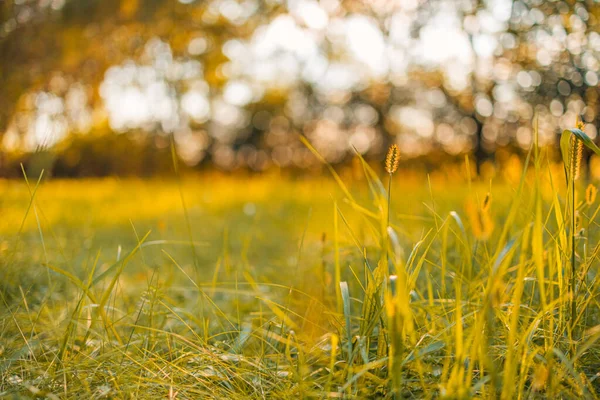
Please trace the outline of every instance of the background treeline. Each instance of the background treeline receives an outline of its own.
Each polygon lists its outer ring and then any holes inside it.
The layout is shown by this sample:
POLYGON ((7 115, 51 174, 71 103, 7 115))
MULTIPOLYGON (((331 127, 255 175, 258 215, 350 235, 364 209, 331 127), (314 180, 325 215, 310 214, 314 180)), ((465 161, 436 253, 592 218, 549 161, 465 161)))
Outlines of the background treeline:
POLYGON ((0 147, 4 155, 2 175, 13 175, 10 154, 26 152, 25 158, 40 158, 39 149, 53 149, 55 173, 76 176, 122 172, 123 165, 140 174, 161 172, 165 137, 175 136, 177 154, 187 165, 200 168, 210 166, 227 171, 245 167, 256 172, 270 168, 315 169, 310 152, 297 140, 298 134, 304 134, 330 164, 344 164, 356 150, 369 160, 380 160, 391 142, 400 145, 404 157, 419 159, 429 154, 447 153, 452 158, 473 153, 478 167, 495 158, 494 151, 507 146, 527 148, 533 139, 533 120, 537 118, 540 143, 553 144, 557 133, 583 118, 588 136, 596 137, 600 126, 600 5, 597 1, 481 0, 414 2, 342 0, 22 0, 0 2, 0 147), (127 153, 118 162, 102 156, 104 149, 127 153), (102 136, 107 144, 92 144, 102 136), (131 140, 131 151, 122 150, 131 140), (156 156, 145 155, 156 147, 156 156), (67 151, 68 144, 79 150, 67 151))
MULTIPOLYGON (((0 178, 23 179, 23 167, 29 177, 37 177, 44 170, 44 177, 70 178, 114 177, 176 177, 171 140, 168 136, 151 136, 141 132, 115 133, 108 130, 85 134, 71 135, 52 148, 41 148, 31 152, 5 152, 0 155, 0 178)), ((417 174, 440 173, 448 175, 465 176, 465 155, 451 155, 439 149, 411 159, 401 159, 401 168, 408 169, 417 174)), ((513 145, 508 145, 496 150, 494 156, 485 162, 480 173, 486 178, 496 177, 502 169, 510 165, 513 169, 511 173, 519 173, 526 152, 521 148, 513 145)), ((348 154, 345 159, 335 164, 335 168, 349 178, 363 179, 364 172, 356 155, 348 154)), ((186 174, 198 172, 210 172, 214 170, 213 161, 208 157, 194 166, 187 165, 185 161, 176 155, 178 169, 186 174)), ((289 176, 302 176, 307 173, 328 175, 328 170, 315 159, 310 168, 286 167, 285 174, 289 176)), ((236 167, 223 172, 250 175, 258 172, 239 161, 236 167)), ((382 164, 374 161, 370 163, 374 169, 383 173, 382 164)), ((267 165, 266 170, 283 170, 279 165, 267 165)), ((469 155, 471 167, 476 168, 476 160, 469 155)), ((555 153, 552 149, 549 154, 556 157, 555 153)))

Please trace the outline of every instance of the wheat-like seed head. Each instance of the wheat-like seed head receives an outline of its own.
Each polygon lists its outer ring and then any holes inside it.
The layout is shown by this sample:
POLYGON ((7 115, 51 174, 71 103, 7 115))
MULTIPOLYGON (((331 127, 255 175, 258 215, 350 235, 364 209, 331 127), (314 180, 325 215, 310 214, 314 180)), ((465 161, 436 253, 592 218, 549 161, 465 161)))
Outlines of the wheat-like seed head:
POLYGON ((580 175, 582 157, 583 149, 583 142, 578 138, 574 135, 571 135, 571 141, 569 162, 570 170, 571 175, 573 180, 577 180, 580 175))
POLYGON ((578 119, 577 123, 576 124, 576 128, 582 131, 584 130, 585 126, 585 125, 582 119, 578 119))
POLYGON ((491 194, 488 192, 486 195, 482 204, 482 211, 485 212, 489 211, 491 204, 491 194))
POLYGON ((589 184, 586 190, 585 196, 587 205, 590 206, 595 202, 597 194, 597 190, 595 186, 591 184, 589 184))
POLYGON ((395 144, 393 144, 389 147, 385 162, 385 168, 387 172, 391 175, 396 172, 398 168, 400 155, 398 146, 395 144))
POLYGON ((495 226, 494 220, 491 214, 491 195, 488 193, 480 207, 477 207, 476 203, 471 200, 467 201, 466 208, 466 212, 470 222, 474 237, 478 240, 485 241, 490 238, 495 226))

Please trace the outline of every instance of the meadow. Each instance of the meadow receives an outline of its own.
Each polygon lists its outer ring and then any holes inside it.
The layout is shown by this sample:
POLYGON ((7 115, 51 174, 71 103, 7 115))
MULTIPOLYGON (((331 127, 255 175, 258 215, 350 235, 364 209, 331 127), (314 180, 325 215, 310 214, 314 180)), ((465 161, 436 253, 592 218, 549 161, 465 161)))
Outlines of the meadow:
POLYGON ((325 167, 319 176, 296 178, 275 172, 262 175, 201 175, 168 180, 109 179, 72 181, 34 178, 0 182, 0 297, 0 398, 237 398, 597 398, 600 393, 600 317, 598 265, 600 230, 595 187, 582 178, 566 184, 563 167, 542 150, 534 149, 489 179, 475 178, 472 162, 428 175, 407 171, 386 172, 383 165, 370 165, 357 158, 354 168, 339 174, 325 167))

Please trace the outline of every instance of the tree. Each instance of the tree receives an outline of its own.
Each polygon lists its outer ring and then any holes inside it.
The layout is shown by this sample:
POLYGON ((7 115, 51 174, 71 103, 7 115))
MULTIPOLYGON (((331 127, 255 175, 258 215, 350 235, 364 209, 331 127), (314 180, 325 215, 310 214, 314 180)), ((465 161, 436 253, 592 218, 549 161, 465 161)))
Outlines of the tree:
POLYGON ((497 147, 513 143, 526 147, 532 136, 530 123, 535 113, 540 119, 540 137, 545 143, 553 140, 555 126, 572 124, 575 114, 583 113, 592 135, 600 124, 597 108, 600 51, 599 6, 593 2, 488 1, 432 2, 413 3, 297 0, 284 3, 269 0, 153 1, 84 0, 60 2, 6 2, 1 5, 0 56, 9 62, 0 63, 0 131, 25 136, 40 119, 39 110, 49 104, 62 104, 52 116, 73 132, 80 125, 67 108, 74 88, 83 92, 88 115, 107 108, 114 131, 142 130, 151 135, 173 134, 181 150, 210 156, 210 160, 227 169, 250 160, 259 170, 270 164, 306 166, 308 158, 293 133, 305 133, 332 163, 341 162, 356 149, 368 156, 379 157, 391 142, 399 143, 406 157, 440 149, 453 154, 473 151, 479 167, 497 147), (146 120, 136 118, 118 124, 111 113, 124 107, 122 102, 112 103, 106 95, 108 86, 138 88, 137 98, 147 98, 150 94, 142 85, 160 87, 173 121, 163 116, 165 108, 147 106, 146 120), (132 70, 137 77, 124 83, 118 78, 132 70), (150 84, 142 80, 148 71, 159 76, 150 84), (185 73, 186 68, 196 68, 197 73, 185 73))

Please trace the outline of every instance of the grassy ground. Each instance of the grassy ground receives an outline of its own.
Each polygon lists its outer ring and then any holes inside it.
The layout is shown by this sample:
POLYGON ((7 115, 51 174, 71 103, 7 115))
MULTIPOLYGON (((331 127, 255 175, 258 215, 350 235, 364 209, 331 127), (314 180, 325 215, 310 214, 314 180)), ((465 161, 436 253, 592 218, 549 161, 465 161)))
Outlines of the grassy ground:
POLYGON ((201 177, 175 181, 140 181, 132 180, 8 182, 0 183, 0 301, 0 396, 23 398, 467 398, 596 398, 600 392, 600 330, 597 203, 584 198, 586 184, 578 182, 576 229, 571 229, 570 207, 561 168, 549 167, 541 157, 521 179, 518 166, 491 182, 469 181, 463 172, 428 177, 399 173, 393 176, 388 227, 387 176, 380 179, 369 169, 341 177, 342 185, 331 178, 292 179, 274 175, 255 177, 201 177), (575 291, 572 287, 572 248, 575 254, 575 291))

